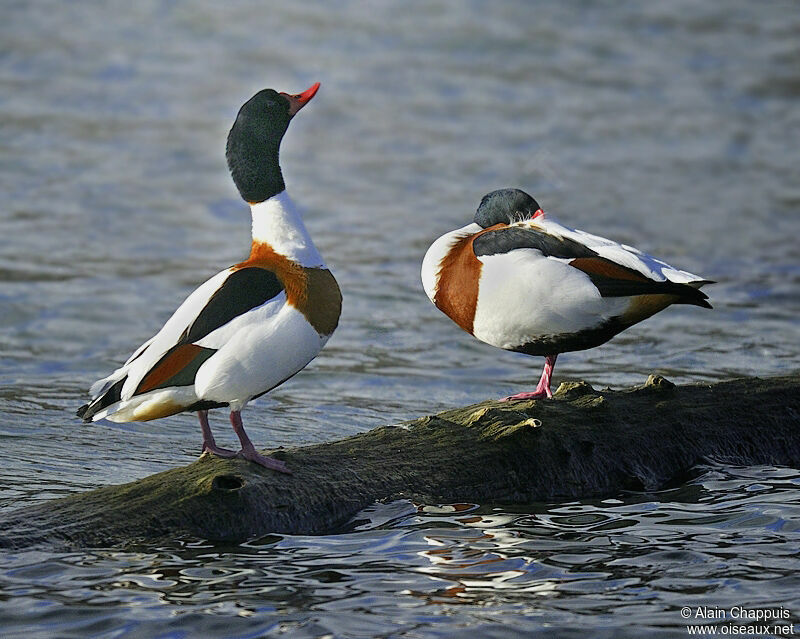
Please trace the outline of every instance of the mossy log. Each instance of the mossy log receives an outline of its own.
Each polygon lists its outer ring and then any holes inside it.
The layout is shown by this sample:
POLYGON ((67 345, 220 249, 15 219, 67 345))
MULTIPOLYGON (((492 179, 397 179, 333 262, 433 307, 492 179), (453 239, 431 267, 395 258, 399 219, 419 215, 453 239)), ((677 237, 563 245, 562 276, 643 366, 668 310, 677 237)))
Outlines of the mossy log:
POLYGON ((155 542, 186 536, 236 542, 270 533, 324 533, 335 529, 364 507, 378 500, 409 498, 430 503, 525 503, 612 495, 624 490, 654 490, 683 477, 696 464, 711 460, 734 464, 800 465, 800 373, 769 379, 746 378, 713 384, 676 385, 653 375, 644 386, 620 391, 596 391, 584 383, 562 384, 553 401, 488 401, 368 432, 328 443, 269 452, 290 466, 293 476, 275 473, 240 459, 227 460, 205 455, 196 462, 123 485, 109 486, 13 511, 0 517, 0 547, 15 548, 46 544, 105 547, 155 542))

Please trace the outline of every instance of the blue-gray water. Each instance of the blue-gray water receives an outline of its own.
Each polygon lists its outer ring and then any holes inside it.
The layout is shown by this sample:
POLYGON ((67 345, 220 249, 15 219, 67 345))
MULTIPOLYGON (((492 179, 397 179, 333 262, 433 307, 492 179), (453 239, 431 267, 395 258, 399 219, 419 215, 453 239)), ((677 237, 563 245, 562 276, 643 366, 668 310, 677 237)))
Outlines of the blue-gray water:
MULTIPOLYGON (((505 353, 473 341, 429 304, 418 281, 420 259, 433 238, 470 220, 481 194, 507 185, 525 188, 563 222, 637 246, 719 283, 707 289, 716 310, 674 307, 592 351, 563 356, 554 376, 620 389, 656 370, 678 383, 786 373, 800 369, 800 12, 793 2, 530 3, 526 2, 164 2, 5 2, 0 37, 0 509, 9 509, 186 464, 198 454, 200 431, 190 414, 144 424, 84 426, 73 416, 90 383, 126 358, 200 281, 246 255, 250 220, 224 168, 224 137, 240 104, 265 85, 295 93, 320 80, 323 89, 291 125, 281 156, 287 184, 345 294, 343 321, 321 356, 305 371, 244 412, 250 434, 260 446, 316 442, 532 387, 541 359, 505 353)), ((800 616, 798 470, 708 466, 689 484, 656 494, 627 494, 566 504, 444 506, 400 504, 377 507, 338 536, 265 538, 242 546, 214 546, 194 540, 134 551, 5 554, 0 563, 1 637, 350 637, 687 636, 681 606, 785 608, 800 616)), ((223 415, 213 420, 220 443, 233 443, 223 415)))

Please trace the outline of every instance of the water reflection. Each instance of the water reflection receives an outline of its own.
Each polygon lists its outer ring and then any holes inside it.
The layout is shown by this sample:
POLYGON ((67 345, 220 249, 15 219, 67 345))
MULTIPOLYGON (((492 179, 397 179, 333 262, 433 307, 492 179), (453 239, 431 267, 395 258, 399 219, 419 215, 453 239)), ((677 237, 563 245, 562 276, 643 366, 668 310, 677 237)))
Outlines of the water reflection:
POLYGON ((688 486, 657 493, 629 493, 614 499, 510 507, 469 504, 415 504, 405 501, 373 505, 354 518, 340 534, 316 537, 270 535, 242 545, 223 545, 188 539, 160 549, 53 554, 34 550, 8 555, 0 579, 5 621, 39 626, 58 618, 65 635, 86 631, 101 609, 121 625, 134 618, 139 629, 148 627, 147 619, 177 618, 213 634, 217 625, 210 617, 235 616, 276 632, 274 624, 288 624, 282 632, 339 632, 356 637, 387 632, 387 620, 406 630, 434 619, 446 624, 503 624, 506 614, 514 613, 516 629, 535 629, 543 615, 554 625, 579 626, 584 615, 601 616, 609 626, 624 630, 633 618, 649 627, 676 628, 682 624, 676 612, 682 605, 757 605, 798 600, 797 547, 800 529, 800 505, 795 497, 800 473, 789 469, 708 467, 688 486))

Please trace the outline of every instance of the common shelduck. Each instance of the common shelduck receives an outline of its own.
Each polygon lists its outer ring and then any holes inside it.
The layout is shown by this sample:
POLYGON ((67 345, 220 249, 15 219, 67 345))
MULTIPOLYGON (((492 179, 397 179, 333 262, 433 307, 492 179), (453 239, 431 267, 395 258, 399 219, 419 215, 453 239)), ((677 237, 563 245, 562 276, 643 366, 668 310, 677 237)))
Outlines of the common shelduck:
POLYGON ((289 473, 284 462, 258 454, 244 429, 240 412, 249 401, 273 389, 299 372, 318 354, 338 324, 341 308, 341 293, 336 281, 325 265, 286 189, 279 163, 279 146, 293 116, 313 98, 319 87, 319 82, 295 96, 266 89, 257 93, 241 107, 227 138, 226 156, 230 172, 243 199, 250 205, 252 220, 252 243, 249 258, 215 275, 196 289, 181 305, 155 336, 138 348, 123 366, 90 387, 91 402, 77 410, 85 422, 103 419, 119 422, 152 420, 185 411, 197 411, 203 436, 202 450, 224 457, 242 457, 277 471, 289 473), (231 424, 242 446, 238 452, 217 446, 208 423, 208 409, 229 407, 231 424))
POLYGON ((616 334, 673 304, 688 304, 712 308, 700 287, 712 282, 673 267, 634 248, 564 226, 545 214, 535 199, 520 189, 501 189, 483 196, 472 223, 439 237, 428 250, 422 264, 422 281, 426 294, 436 306, 464 330, 485 343, 510 351, 546 356, 544 370, 535 391, 511 395, 507 400, 552 397, 550 385, 556 359, 559 353, 593 348, 606 342, 616 334))

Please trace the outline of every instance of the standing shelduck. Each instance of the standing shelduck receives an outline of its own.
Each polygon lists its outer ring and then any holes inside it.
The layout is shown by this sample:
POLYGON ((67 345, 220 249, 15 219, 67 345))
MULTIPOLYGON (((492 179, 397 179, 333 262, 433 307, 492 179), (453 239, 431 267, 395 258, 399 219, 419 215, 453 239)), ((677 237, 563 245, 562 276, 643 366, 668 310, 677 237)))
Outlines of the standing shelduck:
POLYGON ((422 264, 422 284, 431 301, 463 329, 483 342, 500 348, 546 358, 543 373, 535 391, 511 395, 507 400, 552 397, 550 382, 558 353, 588 349, 602 344, 622 331, 673 304, 689 304, 712 308, 700 287, 710 282, 622 244, 561 225, 546 215, 533 197, 518 189, 503 189, 484 195, 472 223, 439 237, 428 250, 422 264))
POLYGON ((252 216, 252 243, 249 258, 213 276, 194 291, 183 303, 155 336, 138 348, 123 366, 90 387, 91 402, 77 411, 86 422, 105 418, 117 422, 152 420, 185 411, 197 411, 203 435, 202 450, 224 457, 242 457, 277 471, 290 473, 283 462, 258 454, 244 429, 240 412, 249 401, 273 389, 300 371, 318 354, 338 324, 341 307, 340 289, 313 243, 285 187, 279 163, 279 146, 293 116, 313 98, 319 87, 319 82, 300 94, 290 95, 269 89, 260 91, 242 106, 227 138, 226 156, 231 175, 243 199, 250 205, 252 216), (208 423, 208 409, 229 407, 231 424, 242 445, 239 453, 217 446, 208 423))

